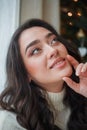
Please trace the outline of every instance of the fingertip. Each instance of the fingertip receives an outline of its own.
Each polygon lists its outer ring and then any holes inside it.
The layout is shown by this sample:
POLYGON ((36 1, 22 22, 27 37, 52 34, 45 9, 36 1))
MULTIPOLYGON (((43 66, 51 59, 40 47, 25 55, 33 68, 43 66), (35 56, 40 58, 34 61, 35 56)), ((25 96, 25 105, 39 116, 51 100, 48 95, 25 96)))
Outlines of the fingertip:
POLYGON ((80 75, 77 71, 76 74, 76 76, 79 76, 80 75))
POLYGON ((68 54, 66 55, 68 56, 66 56, 68 60, 71 60, 72 56, 68 54))
POLYGON ((68 53, 66 57, 69 57, 70 55, 68 53))
POLYGON ((67 80, 67 77, 65 77, 61 78, 65 81, 67 80))
POLYGON ((65 78, 62 78, 63 81, 65 81, 65 78))
POLYGON ((86 72, 86 67, 83 67, 81 71, 82 73, 86 72))
POLYGON ((69 58, 74 58, 69 54, 66 56, 69 58))

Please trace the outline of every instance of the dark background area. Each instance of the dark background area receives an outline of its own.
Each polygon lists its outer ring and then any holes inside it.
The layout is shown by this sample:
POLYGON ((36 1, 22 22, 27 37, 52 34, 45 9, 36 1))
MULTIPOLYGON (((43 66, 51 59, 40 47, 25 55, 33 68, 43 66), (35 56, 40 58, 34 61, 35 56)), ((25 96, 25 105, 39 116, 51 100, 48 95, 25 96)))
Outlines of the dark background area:
POLYGON ((83 62, 86 61, 87 61, 87 0, 60 0, 60 5, 61 21, 61 34, 64 38, 68 39, 68 40, 73 42, 73 44, 75 44, 81 52, 80 51, 82 58, 83 62))

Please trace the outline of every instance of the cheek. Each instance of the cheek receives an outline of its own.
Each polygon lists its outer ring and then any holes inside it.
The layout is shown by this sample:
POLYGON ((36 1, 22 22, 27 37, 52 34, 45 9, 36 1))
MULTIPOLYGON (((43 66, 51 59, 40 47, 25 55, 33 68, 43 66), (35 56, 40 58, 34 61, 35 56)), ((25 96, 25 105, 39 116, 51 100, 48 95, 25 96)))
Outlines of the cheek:
POLYGON ((26 64, 26 68, 29 74, 32 75, 36 74, 38 70, 39 67, 38 64, 34 63, 36 64, 32 63, 28 63, 30 64, 26 64))
POLYGON ((35 77, 39 72, 40 74, 40 71, 44 69, 44 64, 45 62, 43 58, 41 57, 42 58, 32 59, 28 59, 26 63, 25 61, 25 65, 28 73, 33 77, 35 77))
POLYGON ((68 52, 65 46, 61 43, 60 44, 57 49, 58 49, 59 53, 63 56, 65 57, 68 53, 68 52))
POLYGON ((61 47, 61 51, 62 49, 63 54, 67 55, 68 53, 68 52, 64 45, 62 43, 61 47))

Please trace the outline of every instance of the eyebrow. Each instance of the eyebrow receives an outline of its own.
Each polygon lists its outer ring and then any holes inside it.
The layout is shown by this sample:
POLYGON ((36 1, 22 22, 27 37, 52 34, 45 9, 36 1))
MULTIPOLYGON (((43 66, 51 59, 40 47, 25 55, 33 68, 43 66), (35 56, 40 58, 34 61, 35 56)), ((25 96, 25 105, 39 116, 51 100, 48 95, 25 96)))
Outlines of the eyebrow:
MULTIPOLYGON (((25 55, 26 53, 29 47, 30 48, 32 46, 33 46, 39 43, 41 41, 39 40, 35 40, 33 41, 27 45, 26 49, 25 50, 25 55)), ((50 36, 55 35, 51 32, 49 33, 45 36, 45 38, 49 38, 50 36)))

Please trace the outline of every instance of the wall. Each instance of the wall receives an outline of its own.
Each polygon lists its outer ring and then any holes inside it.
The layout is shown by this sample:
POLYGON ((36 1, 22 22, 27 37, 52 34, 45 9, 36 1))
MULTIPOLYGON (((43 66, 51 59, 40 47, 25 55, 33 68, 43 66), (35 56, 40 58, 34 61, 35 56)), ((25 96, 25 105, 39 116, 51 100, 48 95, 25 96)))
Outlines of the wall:
POLYGON ((16 28, 19 24, 19 13, 20 1, 18 0, 0 0, 0 92, 2 91, 5 83, 6 77, 5 69, 6 59, 7 51, 9 44, 11 36, 16 28))
POLYGON ((60 7, 59 9, 60 4, 60 0, 21 0, 21 9, 20 20, 20 24, 24 23, 27 19, 34 18, 40 18, 45 20, 50 23, 55 27, 58 32, 60 32, 60 7))

